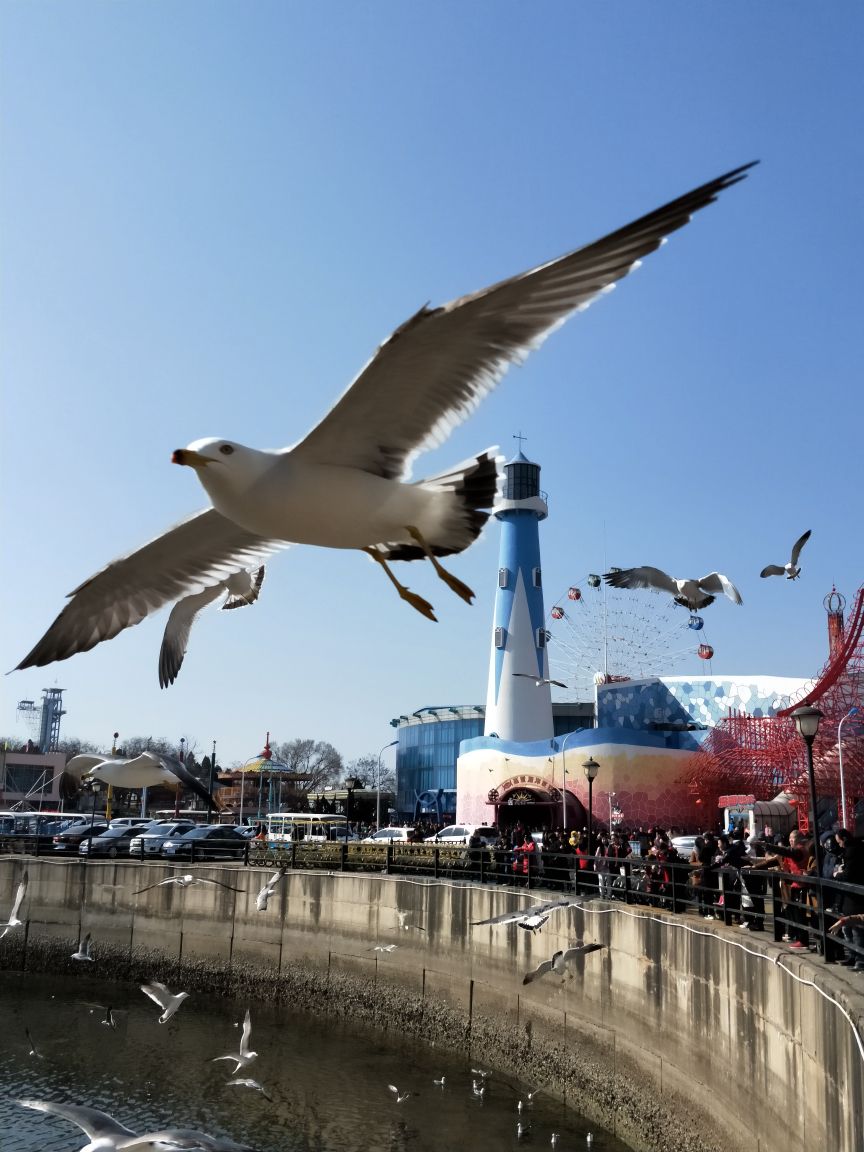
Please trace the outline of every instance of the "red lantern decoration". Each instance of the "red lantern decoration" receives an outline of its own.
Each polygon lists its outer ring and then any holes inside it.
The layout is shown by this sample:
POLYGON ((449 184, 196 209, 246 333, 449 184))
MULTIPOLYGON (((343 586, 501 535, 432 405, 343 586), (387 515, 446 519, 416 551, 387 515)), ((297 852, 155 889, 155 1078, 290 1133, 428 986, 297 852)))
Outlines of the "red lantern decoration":
POLYGON ((581 590, 577 587, 570 587, 567 594, 569 600, 576 601, 580 600, 582 595, 581 590))
POLYGON ((714 654, 714 650, 711 645, 702 643, 698 646, 697 653, 700 658, 704 660, 710 660, 714 654))
POLYGON ((551 610, 551 615, 554 620, 560 620, 564 618, 565 614, 563 608, 558 606, 554 606, 551 610))

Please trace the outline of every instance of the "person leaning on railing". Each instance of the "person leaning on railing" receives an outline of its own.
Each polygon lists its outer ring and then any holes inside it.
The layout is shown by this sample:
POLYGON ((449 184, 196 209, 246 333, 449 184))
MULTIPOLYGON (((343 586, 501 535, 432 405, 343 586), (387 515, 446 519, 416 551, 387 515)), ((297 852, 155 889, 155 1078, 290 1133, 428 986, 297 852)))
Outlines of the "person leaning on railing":
MULTIPOLYGON (((854 944, 859 951, 849 952, 841 963, 858 972, 864 971, 864 928, 861 923, 864 918, 864 894, 853 892, 844 892, 840 907, 841 917, 832 928, 833 933, 840 925, 845 939, 854 944)), ((835 839, 841 851, 840 862, 835 871, 835 879, 844 883, 864 886, 864 843, 844 827, 835 831, 835 839)))
MULTIPOLYGON (((783 916, 788 922, 782 939, 795 948, 807 948, 809 943, 809 934, 807 928, 809 920, 809 911, 806 901, 806 888, 796 880, 781 882, 781 899, 783 903, 783 916)), ((789 834, 789 847, 777 844, 771 847, 771 854, 781 859, 781 870, 797 876, 805 876, 810 856, 809 845, 803 833, 796 829, 789 834)))

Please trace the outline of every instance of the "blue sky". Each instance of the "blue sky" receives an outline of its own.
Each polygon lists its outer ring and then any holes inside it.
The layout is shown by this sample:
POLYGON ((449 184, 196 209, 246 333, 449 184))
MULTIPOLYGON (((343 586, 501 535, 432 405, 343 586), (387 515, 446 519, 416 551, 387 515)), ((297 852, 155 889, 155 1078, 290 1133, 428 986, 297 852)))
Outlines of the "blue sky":
MULTIPOLYGON (((402 3, 5 2, 2 8, 0 219, 2 266, 4 649, 13 668, 48 626, 71 589, 115 556, 138 546, 207 502, 191 471, 169 466, 173 448, 216 434, 265 448, 293 443, 321 417, 382 339, 427 300, 438 304, 584 244, 730 168, 760 158, 752 176, 698 216, 613 293, 555 333, 441 448, 416 462, 414 476, 431 474, 494 443, 509 457, 522 430, 551 500, 541 539, 548 599, 602 565, 655 564, 681 576, 723 570, 742 589, 744 607, 716 603, 705 620, 715 674, 815 675, 827 655, 823 597, 834 584, 851 599, 862 578, 860 333, 864 78, 858 58, 864 19, 859 5, 768 4, 402 3), (814 529, 796 585, 757 577, 806 527, 814 529)), ((440 622, 432 625, 398 600, 378 569, 362 554, 294 548, 274 560, 255 609, 202 616, 177 684, 161 692, 156 675, 163 614, 68 662, 4 677, 0 731, 25 734, 15 704, 52 685, 67 688, 63 732, 109 745, 112 732, 217 741, 223 763, 254 755, 264 737, 328 739, 349 759, 377 750, 393 736, 388 719, 430 704, 484 702, 498 543, 495 527, 450 566, 478 592, 473 608, 454 597, 425 565, 401 566, 410 585, 435 603, 440 622)), ((706 671, 694 656, 668 672, 706 671)))

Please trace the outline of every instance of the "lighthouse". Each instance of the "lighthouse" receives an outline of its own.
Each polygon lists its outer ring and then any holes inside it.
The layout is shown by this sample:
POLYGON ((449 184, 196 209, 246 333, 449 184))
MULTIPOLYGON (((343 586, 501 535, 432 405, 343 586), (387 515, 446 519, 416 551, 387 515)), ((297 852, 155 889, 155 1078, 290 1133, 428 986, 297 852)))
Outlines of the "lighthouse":
POLYGON ((509 741, 528 742, 553 737, 553 727, 551 697, 548 667, 538 525, 548 514, 546 499, 540 488, 540 466, 528 460, 521 450, 521 436, 520 451, 504 468, 505 476, 503 499, 496 507, 495 516, 501 523, 497 585, 494 609, 484 734, 509 741))

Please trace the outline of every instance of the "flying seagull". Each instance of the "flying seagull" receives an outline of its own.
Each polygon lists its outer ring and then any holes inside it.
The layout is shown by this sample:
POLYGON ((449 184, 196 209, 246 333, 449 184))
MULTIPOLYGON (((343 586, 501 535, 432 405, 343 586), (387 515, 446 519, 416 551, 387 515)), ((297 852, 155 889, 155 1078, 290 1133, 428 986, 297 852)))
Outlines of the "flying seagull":
POLYGON ((803 547, 809 539, 812 530, 807 530, 794 544, 791 553, 790 561, 783 566, 771 564, 764 567, 760 574, 763 578, 775 575, 786 576, 790 581, 799 578, 801 569, 798 565, 799 556, 803 547))
POLYGON ((16 1102, 23 1107, 59 1116, 80 1128, 90 1141, 80 1152, 154 1152, 158 1149, 170 1152, 229 1152, 253 1152, 248 1146, 238 1144, 226 1138, 216 1137, 190 1129, 168 1128, 155 1132, 138 1135, 105 1113, 89 1107, 28 1099, 20 1099, 16 1102))
POLYGON ((544 678, 538 678, 536 674, 528 673, 515 672, 511 674, 516 677, 533 679, 536 686, 551 685, 566 688, 566 684, 556 679, 544 678))
POLYGON ((222 882, 189 874, 172 876, 134 891, 134 896, 158 887, 173 885, 183 889, 193 885, 220 886, 230 891, 239 893, 243 890, 222 882))
POLYGON ((391 1092, 395 1094, 397 1104, 400 1104, 410 1097, 410 1092, 401 1093, 399 1089, 394 1085, 390 1084, 388 1088, 391 1092))
POLYGON ((174 606, 167 621, 159 656, 159 686, 165 688, 172 684, 178 675, 186 653, 191 627, 200 611, 222 595, 228 594, 221 608, 227 610, 253 604, 257 601, 265 572, 263 564, 255 571, 243 569, 201 591, 181 598, 174 606))
POLYGON ((145 751, 135 758, 123 758, 84 753, 72 757, 67 763, 64 771, 82 782, 93 779, 122 788, 142 788, 154 785, 163 785, 177 790, 182 786, 191 790, 211 807, 217 804, 203 784, 190 773, 183 762, 167 754, 145 751))
POLYGON ((163 1011, 159 1019, 160 1024, 166 1023, 178 1010, 185 999, 190 995, 186 992, 181 992, 175 995, 162 983, 156 981, 152 981, 147 984, 140 986, 142 992, 153 1000, 163 1011))
POLYGON ((724 594, 734 603, 740 605, 742 601, 741 595, 729 579, 721 573, 712 572, 700 579, 683 579, 675 578, 654 567, 645 566, 634 568, 615 570, 604 574, 603 579, 612 587, 626 589, 652 589, 667 592, 673 596, 674 602, 686 607, 693 613, 713 603, 717 595, 724 594))
POLYGON ((398 920, 400 930, 408 931, 412 929, 422 931, 426 931, 425 927, 421 925, 412 923, 409 918, 411 914, 406 910, 397 910, 396 913, 398 920))
POLYGON ((71 959, 78 961, 87 961, 92 962, 93 958, 91 954, 91 933, 88 933, 83 939, 79 940, 78 950, 72 954, 71 959))
POLYGON ((256 899, 256 909, 259 911, 265 911, 268 905, 269 899, 274 895, 276 888, 286 873, 287 869, 283 867, 274 873, 258 893, 256 899))
POLYGON ((555 952, 549 960, 541 962, 533 971, 527 973, 523 978, 523 985, 530 983, 551 971, 561 975, 566 974, 569 962, 576 957, 584 955, 602 948, 602 944, 597 943, 579 944, 579 945, 555 952))
POLYGON ((244 1069, 256 1059, 258 1054, 250 1049, 249 1043, 251 1035, 251 1014, 247 1008, 244 1019, 240 1043, 239 1052, 213 1058, 213 1062, 225 1060, 234 1060, 236 1065, 231 1076, 236 1076, 237 1072, 244 1069))
POLYGON ((173 462, 193 468, 213 505, 96 573, 72 592, 68 604, 17 667, 40 666, 72 656, 113 637, 162 606, 213 585, 239 569, 258 564, 290 542, 366 552, 383 569, 401 597, 429 619, 436 619, 430 604, 397 580, 389 561, 429 559, 439 577, 469 604, 474 596, 470 589, 442 567, 438 558, 462 552, 479 536, 499 490, 495 452, 487 451, 443 474, 408 483, 409 467, 416 454, 438 444, 477 407, 513 363, 519 363, 561 323, 615 285, 696 213, 746 176, 750 163, 708 182, 597 241, 550 262, 439 307, 423 307, 386 340, 321 422, 292 448, 262 451, 222 438, 200 439, 174 452, 173 462))
POLYGON ((7 922, 0 933, 1 940, 11 929, 22 925, 23 921, 19 918, 19 914, 28 886, 28 873, 26 870, 22 875, 17 889, 10 915, 7 922))
POLYGON ((472 922, 472 926, 477 926, 516 923, 518 927, 536 933, 547 921, 553 912, 562 908, 581 906, 582 902, 581 898, 573 898, 538 904, 477 922, 472 922))
POLYGON ((240 1078, 234 1077, 225 1083, 229 1086, 238 1086, 248 1088, 252 1090, 260 1092, 265 1099, 272 1103, 272 1098, 261 1084, 257 1080, 250 1078, 240 1078))

